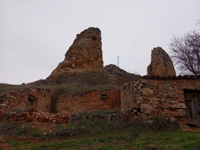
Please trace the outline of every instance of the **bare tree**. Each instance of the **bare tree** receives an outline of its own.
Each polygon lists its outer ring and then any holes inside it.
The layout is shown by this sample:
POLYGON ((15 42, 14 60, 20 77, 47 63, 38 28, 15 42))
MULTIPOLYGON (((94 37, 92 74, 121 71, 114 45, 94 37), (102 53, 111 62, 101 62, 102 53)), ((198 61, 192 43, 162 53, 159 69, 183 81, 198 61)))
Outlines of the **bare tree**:
POLYGON ((200 33, 196 31, 191 31, 193 32, 190 32, 184 36, 179 38, 175 37, 172 40, 170 44, 170 47, 172 55, 171 56, 175 63, 175 65, 177 65, 179 70, 183 73, 187 74, 200 75, 200 33))

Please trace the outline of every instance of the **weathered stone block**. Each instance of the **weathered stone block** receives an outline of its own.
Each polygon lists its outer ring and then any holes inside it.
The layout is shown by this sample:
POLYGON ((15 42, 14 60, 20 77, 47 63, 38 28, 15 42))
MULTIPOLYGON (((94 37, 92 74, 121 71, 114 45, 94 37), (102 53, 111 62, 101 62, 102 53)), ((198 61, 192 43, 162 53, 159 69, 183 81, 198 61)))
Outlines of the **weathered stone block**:
POLYGON ((176 104, 172 105, 172 108, 175 109, 185 109, 186 107, 185 103, 178 103, 180 104, 176 104))
POLYGON ((173 106, 169 103, 162 102, 161 107, 161 108, 166 109, 168 109, 172 107, 173 106))
POLYGON ((140 112, 145 114, 152 115, 155 113, 155 109, 150 105, 143 103, 142 103, 140 107, 140 112))
POLYGON ((181 117, 185 118, 186 116, 186 110, 184 109, 178 109, 180 110, 176 110, 174 113, 174 114, 176 117, 180 117, 181 119, 181 117))
POLYGON ((146 96, 150 96, 154 94, 154 91, 148 88, 142 88, 141 91, 142 95, 146 96))

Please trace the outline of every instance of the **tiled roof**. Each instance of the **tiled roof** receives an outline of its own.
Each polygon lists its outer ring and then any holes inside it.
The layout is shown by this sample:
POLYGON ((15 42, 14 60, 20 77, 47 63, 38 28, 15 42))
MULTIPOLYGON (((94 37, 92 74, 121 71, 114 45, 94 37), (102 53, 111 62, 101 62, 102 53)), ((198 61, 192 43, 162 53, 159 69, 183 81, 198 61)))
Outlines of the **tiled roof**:
POLYGON ((166 76, 168 77, 154 76, 155 77, 144 76, 141 78, 146 79, 164 79, 162 80, 171 79, 200 79, 200 75, 196 76, 192 75, 180 75, 178 76, 166 76))

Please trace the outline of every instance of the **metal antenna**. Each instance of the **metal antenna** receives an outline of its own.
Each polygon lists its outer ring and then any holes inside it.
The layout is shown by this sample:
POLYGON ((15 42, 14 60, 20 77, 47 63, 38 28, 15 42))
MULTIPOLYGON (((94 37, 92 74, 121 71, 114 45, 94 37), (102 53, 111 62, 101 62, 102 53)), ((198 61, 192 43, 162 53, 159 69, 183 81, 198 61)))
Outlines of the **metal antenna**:
POLYGON ((121 57, 117 56, 117 64, 119 68, 119 58, 121 57))

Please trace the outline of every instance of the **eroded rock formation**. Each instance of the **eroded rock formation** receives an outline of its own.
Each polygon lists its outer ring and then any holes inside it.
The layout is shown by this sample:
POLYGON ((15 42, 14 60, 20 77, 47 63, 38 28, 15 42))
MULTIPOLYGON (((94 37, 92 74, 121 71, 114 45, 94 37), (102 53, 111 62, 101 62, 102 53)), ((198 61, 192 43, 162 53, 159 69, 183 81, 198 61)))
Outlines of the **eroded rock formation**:
POLYGON ((116 66, 116 65, 111 64, 106 66, 105 65, 104 69, 109 75, 114 76, 120 78, 125 82, 123 83, 134 80, 138 80, 142 77, 139 75, 135 74, 126 72, 126 71, 116 66))
POLYGON ((49 77, 50 78, 60 77, 67 76, 74 73, 86 71, 95 70, 101 70, 103 69, 102 50, 101 36, 101 32, 99 28, 95 28, 91 27, 78 34, 77 36, 73 43, 70 47, 65 55, 65 57, 64 61, 60 63, 57 67, 51 74, 49 77))
POLYGON ((169 56, 161 47, 157 47, 152 50, 151 59, 151 64, 148 66, 147 71, 147 76, 153 77, 154 76, 166 77, 169 76, 176 76, 176 73, 174 68, 173 63, 169 56))

